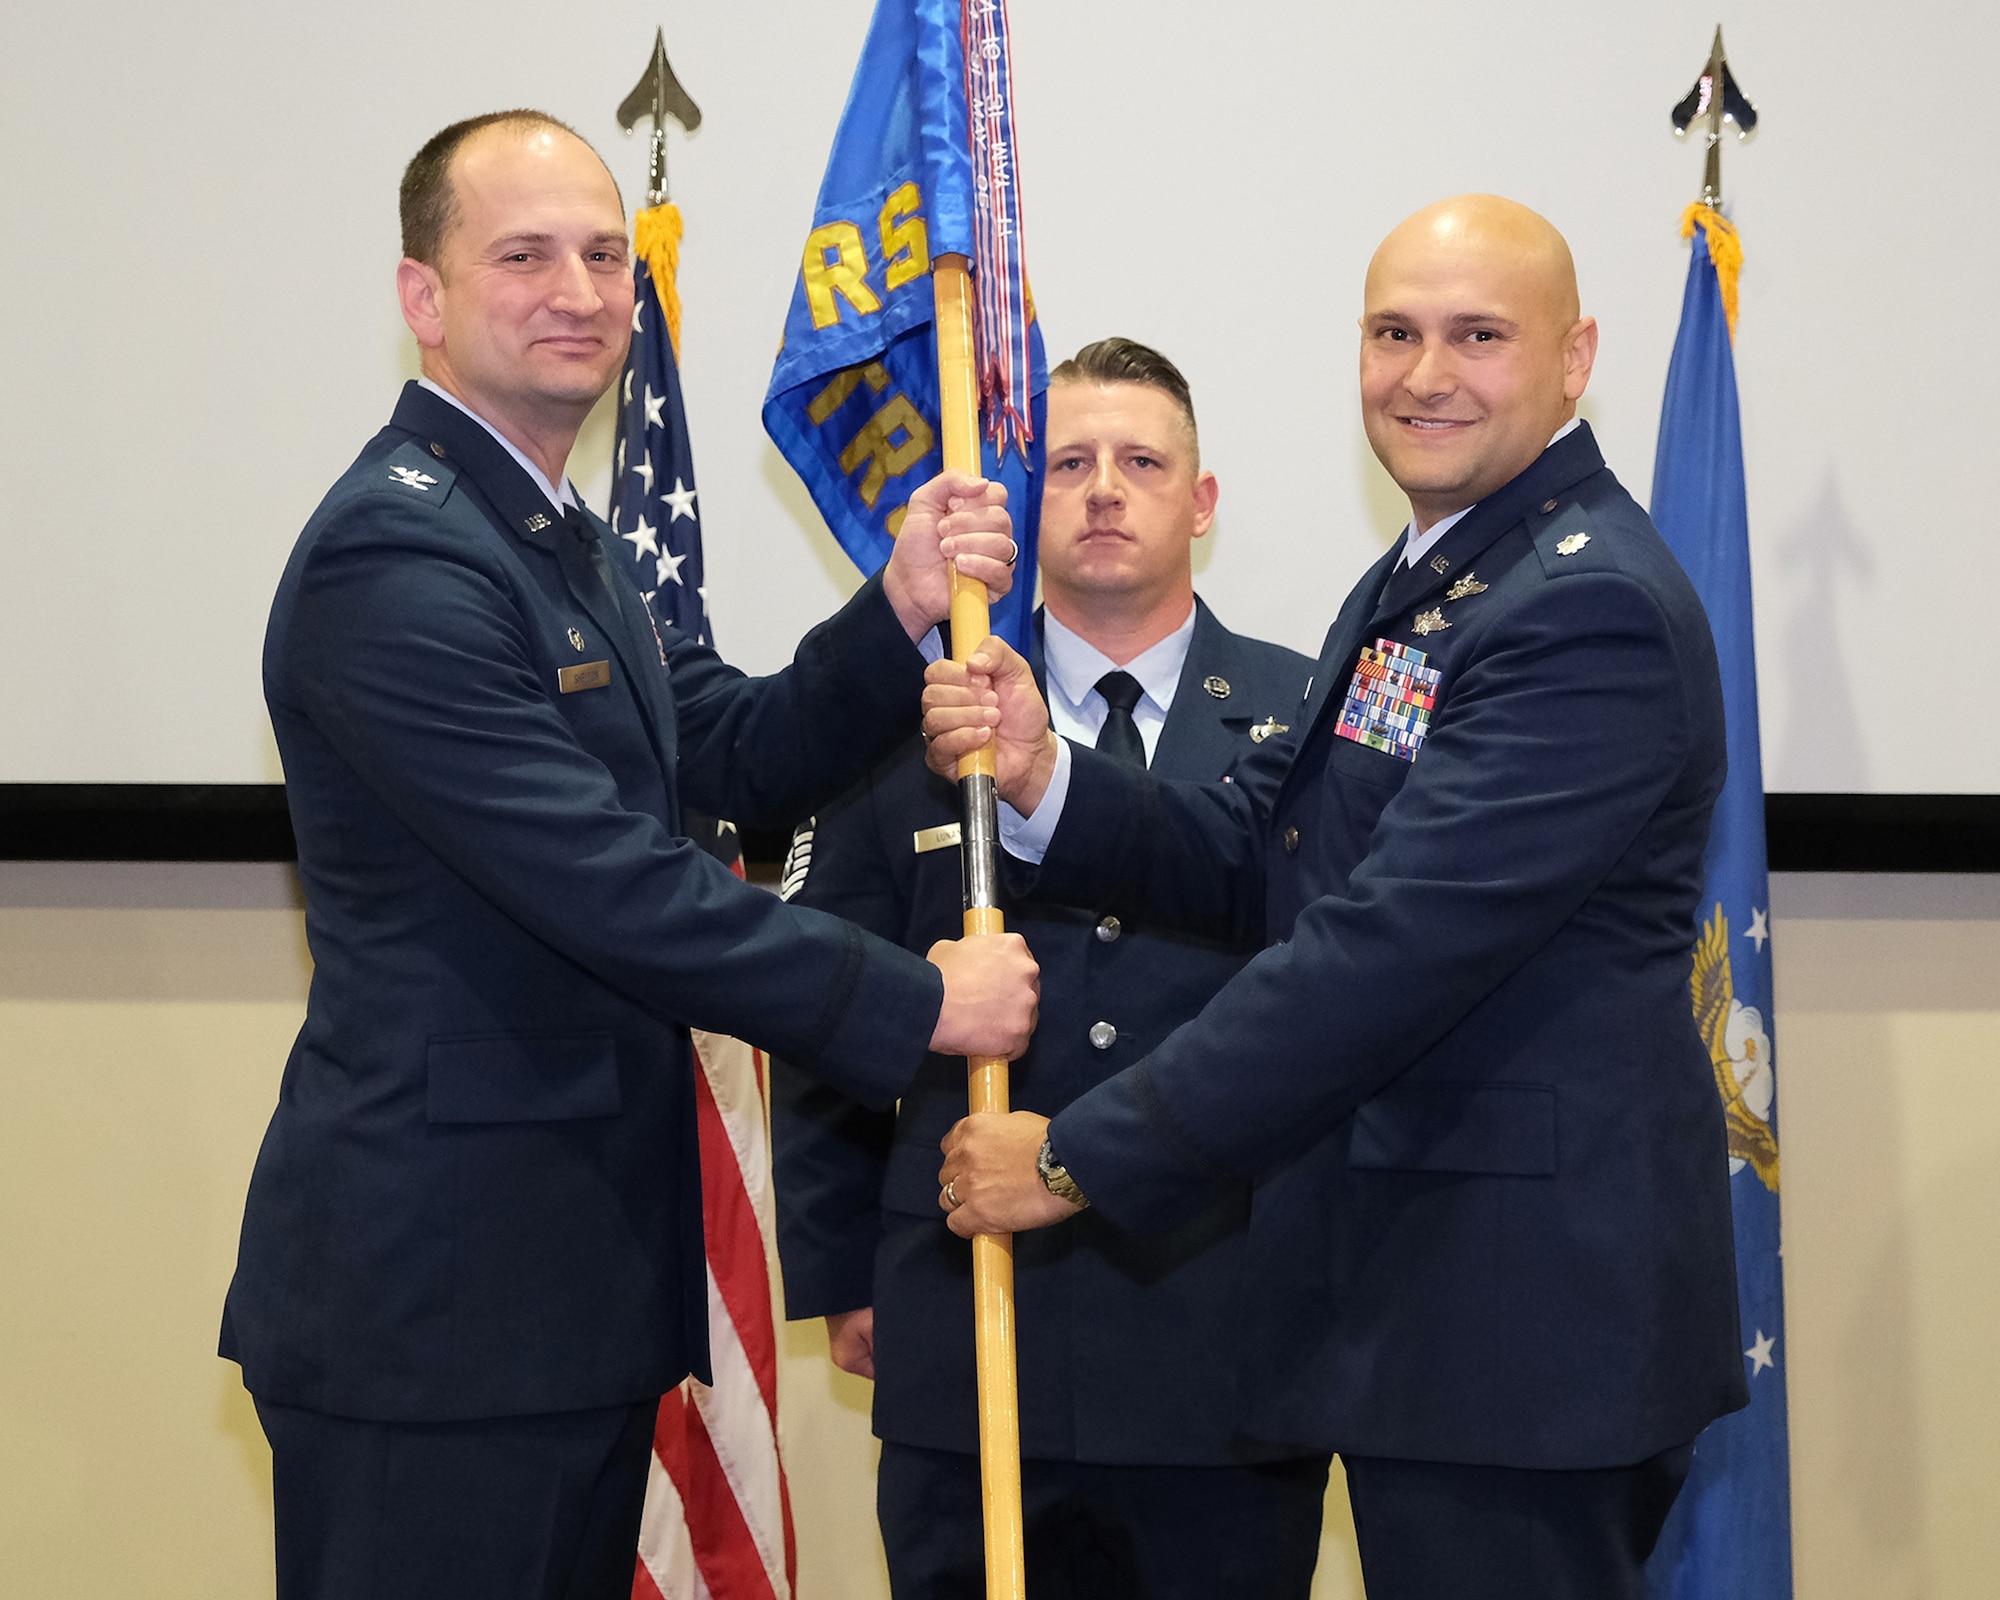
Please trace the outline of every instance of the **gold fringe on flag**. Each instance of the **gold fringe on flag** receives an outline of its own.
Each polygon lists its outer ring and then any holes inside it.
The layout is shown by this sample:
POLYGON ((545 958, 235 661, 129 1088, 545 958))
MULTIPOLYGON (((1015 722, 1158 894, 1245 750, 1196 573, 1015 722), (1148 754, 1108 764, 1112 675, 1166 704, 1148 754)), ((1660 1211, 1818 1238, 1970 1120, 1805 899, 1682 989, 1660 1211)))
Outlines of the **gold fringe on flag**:
POLYGON ((1682 216, 1680 234, 1683 239, 1691 239, 1697 226, 1704 230, 1709 254, 1717 274, 1719 288, 1732 344, 1735 336, 1738 312, 1738 281, 1744 258, 1737 230, 1718 210, 1696 201, 1688 206, 1682 216))
MULTIPOLYGON (((676 285, 679 249, 683 234, 683 220, 676 204, 667 202, 639 211, 635 219, 635 253, 647 264, 664 313, 671 344, 678 363, 681 308, 676 285)), ((1733 328, 1733 276, 1729 301, 1733 328)))

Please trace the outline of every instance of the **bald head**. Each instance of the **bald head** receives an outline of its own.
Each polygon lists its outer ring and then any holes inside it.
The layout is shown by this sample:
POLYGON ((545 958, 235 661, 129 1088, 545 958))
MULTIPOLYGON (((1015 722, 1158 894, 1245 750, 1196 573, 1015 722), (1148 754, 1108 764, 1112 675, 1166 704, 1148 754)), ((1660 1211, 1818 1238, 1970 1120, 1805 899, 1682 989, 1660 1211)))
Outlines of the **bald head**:
POLYGON ((1361 360, 1363 416, 1377 456, 1409 497, 1420 529, 1487 496, 1524 471, 1571 416, 1589 378, 1596 347, 1595 320, 1580 317, 1573 259, 1561 234, 1536 212, 1502 197, 1474 194, 1438 202, 1412 215, 1389 234, 1372 258, 1365 281, 1361 360))
POLYGON ((1517 202, 1493 195, 1468 194, 1437 202, 1416 212, 1388 234, 1371 260, 1364 293, 1369 306, 1375 303, 1377 286, 1417 274, 1468 273, 1512 290, 1520 299, 1539 301, 1551 320, 1566 328, 1578 319, 1579 302, 1574 265, 1566 240, 1544 217, 1517 202))

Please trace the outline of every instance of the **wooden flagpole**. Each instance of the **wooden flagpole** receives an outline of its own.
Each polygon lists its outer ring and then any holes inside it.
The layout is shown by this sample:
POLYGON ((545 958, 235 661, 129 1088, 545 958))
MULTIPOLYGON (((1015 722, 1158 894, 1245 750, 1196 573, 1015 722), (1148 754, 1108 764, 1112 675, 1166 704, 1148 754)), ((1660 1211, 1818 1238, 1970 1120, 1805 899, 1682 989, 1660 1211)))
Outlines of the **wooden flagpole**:
MULTIPOLYGON (((1025 1600, 1024 1537, 1020 1462, 1012 1235, 977 1235, 973 1240, 976 1354, 987 1590, 988 1600, 1025 1600)), ((945 469, 977 477, 982 475, 969 262, 962 254, 939 255, 933 272, 945 469)), ((965 935, 1004 932, 1004 916, 997 903, 997 813, 995 750, 991 744, 960 761, 958 773, 962 807, 961 844, 965 935)), ((952 658, 963 663, 991 631, 984 583, 961 578, 954 567, 951 582, 952 658)), ((1009 1111, 1009 1072, 1006 1058, 968 1058, 969 1108, 976 1113, 1009 1111)))

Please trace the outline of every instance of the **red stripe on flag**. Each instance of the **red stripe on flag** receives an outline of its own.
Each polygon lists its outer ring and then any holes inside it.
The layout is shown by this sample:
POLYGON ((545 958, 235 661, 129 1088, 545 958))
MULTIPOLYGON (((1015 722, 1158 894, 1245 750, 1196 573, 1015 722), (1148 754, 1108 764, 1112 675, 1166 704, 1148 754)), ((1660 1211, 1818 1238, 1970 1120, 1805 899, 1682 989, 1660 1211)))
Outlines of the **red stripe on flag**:
POLYGON ((695 1074, 706 1243, 710 1269, 774 1423, 777 1409, 775 1340, 768 1266, 764 1255, 763 1238, 735 1151, 704 1068, 695 1074))
POLYGON ((732 1600, 776 1600, 776 1596, 744 1514, 733 1493, 699 1412, 692 1405, 684 1408, 687 1477, 675 1473, 675 1483, 683 1498, 692 1547, 703 1578, 714 1595, 732 1600))
POLYGON ((635 1568, 632 1589, 632 1600, 667 1600, 647 1568, 643 1559, 635 1556, 635 1568))

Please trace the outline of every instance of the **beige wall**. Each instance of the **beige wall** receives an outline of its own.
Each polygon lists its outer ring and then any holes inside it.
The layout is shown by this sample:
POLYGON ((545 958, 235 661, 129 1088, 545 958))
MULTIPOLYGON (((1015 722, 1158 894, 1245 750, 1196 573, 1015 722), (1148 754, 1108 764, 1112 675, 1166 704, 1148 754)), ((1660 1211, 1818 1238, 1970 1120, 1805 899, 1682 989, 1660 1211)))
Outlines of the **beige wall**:
MULTIPOLYGON (((270 1593, 268 1458, 234 1369, 212 1355, 243 1190, 304 995, 306 963, 290 877, 282 868, 0 865, 0 1546, 0 1592, 54 1600, 129 1592, 163 1600, 254 1600, 270 1593)), ((1798 1594, 1806 1600, 1974 1600, 2000 1569, 2000 1525, 1988 1513, 2000 1485, 2000 1286, 1991 1234, 2000 1210, 2000 879, 1784 878, 1774 884, 1798 1594)), ((875 1600, 886 1592, 872 1530, 872 1457, 865 1385, 829 1373, 816 1326, 788 1329, 782 1379, 805 1600, 875 1600)), ((1318 1596, 1358 1597, 1349 1532, 1335 1498, 1318 1596)))

